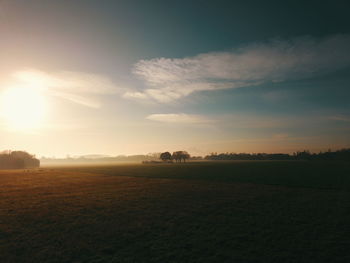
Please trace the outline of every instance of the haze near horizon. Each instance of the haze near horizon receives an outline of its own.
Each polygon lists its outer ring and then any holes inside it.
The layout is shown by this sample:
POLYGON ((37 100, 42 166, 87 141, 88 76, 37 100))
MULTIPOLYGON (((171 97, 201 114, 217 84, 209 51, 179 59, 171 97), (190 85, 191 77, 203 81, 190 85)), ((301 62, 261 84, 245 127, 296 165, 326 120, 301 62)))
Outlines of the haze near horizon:
POLYGON ((266 3, 245 1, 186 2, 146 1, 40 1, 0 1, 1 60, 0 65, 0 127, 1 149, 25 150, 38 156, 59 157, 93 154, 120 155, 144 154, 155 152, 185 150, 194 155, 204 155, 214 152, 277 152, 290 153, 300 150, 320 151, 350 147, 350 89, 350 28, 345 1, 310 1, 306 3, 270 1, 266 3))

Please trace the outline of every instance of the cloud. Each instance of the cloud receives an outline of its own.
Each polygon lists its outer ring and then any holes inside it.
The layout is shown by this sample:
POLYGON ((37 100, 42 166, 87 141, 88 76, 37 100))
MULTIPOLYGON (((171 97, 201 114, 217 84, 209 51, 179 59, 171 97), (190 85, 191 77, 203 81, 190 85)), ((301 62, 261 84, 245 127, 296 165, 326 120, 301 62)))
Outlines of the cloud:
POLYGON ((147 95, 141 92, 127 92, 123 94, 124 99, 125 98, 132 99, 147 99, 148 97, 147 95))
POLYGON ((344 122, 350 122, 350 117, 342 115, 339 115, 335 116, 331 116, 327 118, 330 120, 344 122))
POLYGON ((146 117, 146 119, 159 122, 172 123, 195 124, 211 122, 210 121, 210 120, 198 115, 191 115, 182 113, 179 113, 175 114, 152 114, 146 117))
POLYGON ((107 77, 97 74, 93 74, 80 72, 62 71, 51 73, 33 69, 28 70, 16 71, 12 75, 16 81, 15 85, 20 85, 29 86, 33 88, 40 89, 52 95, 89 107, 96 108, 100 107, 100 103, 96 98, 97 95, 112 94, 123 88, 115 84, 107 77))
POLYGON ((276 82, 313 77, 332 72, 350 65, 350 35, 336 35, 325 38, 317 39, 310 37, 302 37, 289 40, 272 40, 268 42, 251 44, 228 52, 213 52, 180 59, 162 58, 157 58, 149 60, 142 60, 135 64, 133 73, 146 82, 146 90, 126 93, 124 97, 128 98, 153 99, 159 102, 167 103, 188 95, 196 91, 230 89, 251 86, 271 82, 276 82))
MULTIPOLYGON (((302 116, 277 116, 243 113, 223 114, 206 116, 202 115, 178 113, 163 114, 159 113, 157 114, 152 114, 147 116, 146 119, 154 121, 167 123, 200 124, 210 124, 214 127, 218 127, 232 131, 233 130, 247 130, 254 131, 258 130, 263 131, 273 130, 294 129, 301 127, 327 125, 329 120, 346 122, 350 122, 350 118, 341 115, 337 116, 327 116, 315 114, 305 114, 302 116)), ((282 132, 273 134, 273 138, 278 139, 290 137, 287 133, 282 132)))

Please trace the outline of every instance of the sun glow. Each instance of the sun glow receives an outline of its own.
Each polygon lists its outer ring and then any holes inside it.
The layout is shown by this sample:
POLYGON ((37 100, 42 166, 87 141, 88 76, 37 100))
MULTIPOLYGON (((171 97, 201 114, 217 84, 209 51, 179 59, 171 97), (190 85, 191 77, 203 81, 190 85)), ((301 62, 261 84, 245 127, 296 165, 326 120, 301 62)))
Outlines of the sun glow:
POLYGON ((1 115, 7 122, 8 127, 12 129, 19 130, 29 130, 39 128, 42 123, 46 113, 46 103, 45 98, 39 89, 28 87, 13 87, 5 90, 1 95, 0 103, 1 109, 1 115))

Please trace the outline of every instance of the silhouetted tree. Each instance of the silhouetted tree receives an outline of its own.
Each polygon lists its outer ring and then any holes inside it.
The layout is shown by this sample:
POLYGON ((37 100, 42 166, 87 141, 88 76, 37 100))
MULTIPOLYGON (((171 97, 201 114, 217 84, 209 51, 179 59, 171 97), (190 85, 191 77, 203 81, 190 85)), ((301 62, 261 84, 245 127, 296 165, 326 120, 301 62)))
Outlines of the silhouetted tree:
POLYGON ((175 162, 181 161, 180 155, 180 151, 175 151, 177 152, 173 152, 172 157, 173 160, 175 160, 175 162))
POLYGON ((31 168, 35 168, 40 166, 40 162, 39 160, 35 158, 35 156, 23 151, 7 151, 0 154, 0 169, 14 169, 31 168))
POLYGON ((177 152, 173 152, 172 158, 177 162, 179 161, 180 162, 183 160, 185 163, 186 159, 189 159, 190 158, 190 154, 189 156, 188 152, 184 151, 175 151, 177 152))
POLYGON ((164 152, 160 154, 160 159, 164 161, 170 161, 172 156, 171 156, 170 152, 164 152))
POLYGON ((188 152, 184 151, 182 151, 182 156, 181 156, 184 162, 188 159, 190 158, 190 154, 188 152))

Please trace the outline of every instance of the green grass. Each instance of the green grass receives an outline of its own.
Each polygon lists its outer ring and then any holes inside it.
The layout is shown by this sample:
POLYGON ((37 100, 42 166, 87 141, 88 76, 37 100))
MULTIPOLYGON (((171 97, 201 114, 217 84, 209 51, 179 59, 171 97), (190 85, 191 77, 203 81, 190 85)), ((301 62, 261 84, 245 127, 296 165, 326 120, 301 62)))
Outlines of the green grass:
POLYGON ((350 262, 348 250, 350 246, 350 197, 349 164, 332 162, 226 162, 220 163, 196 163, 165 165, 132 165, 81 167, 49 167, 38 170, 24 171, 0 171, 0 248, 1 262, 350 262))

